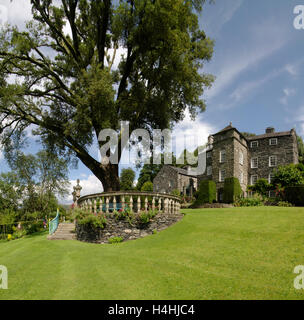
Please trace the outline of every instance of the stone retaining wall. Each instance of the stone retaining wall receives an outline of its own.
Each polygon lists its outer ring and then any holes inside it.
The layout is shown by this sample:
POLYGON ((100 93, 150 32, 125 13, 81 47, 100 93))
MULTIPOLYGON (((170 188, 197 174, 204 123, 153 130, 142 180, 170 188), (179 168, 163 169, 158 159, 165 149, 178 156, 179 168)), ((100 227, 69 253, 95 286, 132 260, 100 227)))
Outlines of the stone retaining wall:
POLYGON ((86 225, 78 225, 76 221, 76 230, 77 240, 88 242, 97 243, 103 243, 101 244, 109 243, 109 239, 115 237, 119 237, 123 238, 123 241, 132 240, 145 237, 152 234, 156 231, 158 232, 163 230, 174 224, 183 218, 183 214, 157 214, 146 226, 142 226, 138 224, 133 226, 126 220, 116 220, 114 216, 107 217, 107 223, 104 229, 98 229, 92 228, 86 225))

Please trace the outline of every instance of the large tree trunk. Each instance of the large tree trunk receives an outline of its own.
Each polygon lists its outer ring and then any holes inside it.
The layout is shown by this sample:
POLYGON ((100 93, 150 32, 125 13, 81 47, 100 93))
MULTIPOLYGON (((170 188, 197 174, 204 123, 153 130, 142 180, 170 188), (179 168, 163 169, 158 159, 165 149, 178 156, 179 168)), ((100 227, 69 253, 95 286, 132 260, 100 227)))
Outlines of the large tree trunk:
MULTIPOLYGON (((100 180, 103 186, 105 192, 116 191, 120 191, 119 170, 118 164, 112 164, 110 163, 106 165, 104 165, 97 161, 93 158, 87 153, 78 153, 77 156, 83 163, 87 168, 91 170, 94 175, 100 180)), ((98 193, 98 190, 96 190, 96 193, 98 193)))
POLYGON ((119 191, 120 189, 120 185, 118 169, 118 164, 108 164, 102 171, 101 175, 96 177, 102 182, 105 193, 106 192, 115 191, 119 191))

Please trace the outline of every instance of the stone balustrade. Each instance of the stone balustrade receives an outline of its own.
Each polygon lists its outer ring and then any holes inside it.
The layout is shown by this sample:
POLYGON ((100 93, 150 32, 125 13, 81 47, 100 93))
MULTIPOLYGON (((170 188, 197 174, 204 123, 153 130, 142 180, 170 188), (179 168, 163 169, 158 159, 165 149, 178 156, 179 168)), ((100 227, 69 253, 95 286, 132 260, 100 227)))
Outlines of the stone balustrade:
POLYGON ((110 213, 116 210, 124 209, 128 209, 133 212, 138 213, 142 211, 155 210, 168 214, 180 214, 181 200, 179 197, 167 194, 148 192, 132 192, 116 191, 114 192, 107 192, 80 197, 77 202, 77 206, 92 213, 100 213, 98 212, 110 213))

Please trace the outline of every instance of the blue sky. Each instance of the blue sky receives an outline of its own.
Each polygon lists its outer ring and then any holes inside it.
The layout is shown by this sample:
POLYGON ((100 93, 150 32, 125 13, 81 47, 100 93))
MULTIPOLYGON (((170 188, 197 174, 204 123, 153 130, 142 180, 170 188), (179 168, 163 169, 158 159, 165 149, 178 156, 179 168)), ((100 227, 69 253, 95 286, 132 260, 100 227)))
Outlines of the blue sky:
MULTIPOLYGON (((215 40, 215 49, 212 61, 204 66, 203 71, 215 75, 216 80, 211 90, 206 91, 205 98, 207 105, 207 110, 198 116, 194 123, 187 116, 184 122, 176 126, 175 133, 178 137, 181 133, 192 134, 198 134, 200 143, 205 142, 209 134, 214 133, 226 126, 230 121, 241 131, 246 131, 260 134, 269 126, 274 126, 277 131, 287 131, 294 127, 299 135, 304 136, 304 92, 303 88, 304 66, 304 29, 296 30, 293 25, 295 16, 293 12, 295 5, 304 4, 304 0, 255 0, 216 0, 214 4, 206 4, 200 18, 200 24, 208 36, 215 40)), ((101 191, 101 185, 88 169, 79 162, 79 169, 70 171, 71 184, 75 184, 75 180, 79 178, 84 188, 83 194, 101 191)), ((24 20, 30 17, 30 4, 24 6, 26 1, 17 0, 10 4, 8 0, 0 0, 0 4, 8 6, 9 21, 22 26, 24 20)), ((27 152, 34 153, 38 150, 39 146, 29 132, 29 138, 32 143, 27 152)), ((2 156, 0 160, 0 169, 4 172, 7 168, 2 156)), ((72 197, 68 197, 65 201, 70 201, 72 197)))

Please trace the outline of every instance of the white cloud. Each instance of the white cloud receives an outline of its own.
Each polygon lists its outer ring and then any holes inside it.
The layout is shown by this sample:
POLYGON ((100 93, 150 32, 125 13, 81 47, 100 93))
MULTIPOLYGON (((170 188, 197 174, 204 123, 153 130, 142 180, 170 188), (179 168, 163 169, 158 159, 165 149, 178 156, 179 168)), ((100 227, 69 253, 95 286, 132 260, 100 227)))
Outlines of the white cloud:
POLYGON ((210 34, 213 35, 217 36, 221 30, 224 25, 231 21, 237 11, 241 6, 243 2, 243 0, 220 0, 216 3, 217 5, 210 8, 211 10, 215 10, 216 12, 217 19, 212 19, 213 15, 208 16, 208 15, 205 16, 203 10, 203 18, 204 24, 210 28, 210 34))
POLYGON ((280 100, 281 104, 286 105, 287 105, 288 101, 288 98, 294 96, 296 92, 296 90, 292 88, 285 88, 283 91, 284 95, 280 100))
POLYGON ((212 134, 218 130, 210 124, 202 119, 198 119, 198 118, 194 121, 192 121, 189 112, 186 112, 185 119, 180 123, 176 125, 174 129, 172 134, 176 137, 176 142, 177 154, 179 155, 185 148, 189 151, 194 151, 197 147, 205 144, 208 140, 208 136, 212 134))
POLYGON ((285 69, 290 75, 295 76, 298 74, 297 69, 296 71, 296 67, 295 65, 287 64, 285 67, 285 69))
POLYGON ((223 25, 227 23, 232 19, 234 15, 243 3, 243 0, 234 0, 233 2, 229 3, 227 3, 227 0, 224 0, 225 3, 228 4, 228 7, 221 6, 222 10, 221 19, 220 18, 221 23, 220 24, 220 28, 224 26, 223 25))
POLYGON ((8 22, 13 25, 17 25, 21 29, 25 27, 25 22, 31 19, 32 18, 31 7, 31 2, 22 0, 23 1, 17 0, 12 1, 6 0, 0 0, 0 5, 1 5, 5 6, 8 10, 8 22))
POLYGON ((229 96, 232 100, 226 105, 226 109, 235 105, 235 103, 242 101, 259 88, 263 86, 266 83, 277 76, 281 73, 281 70, 276 70, 259 79, 256 79, 252 81, 248 81, 240 84, 229 96))

